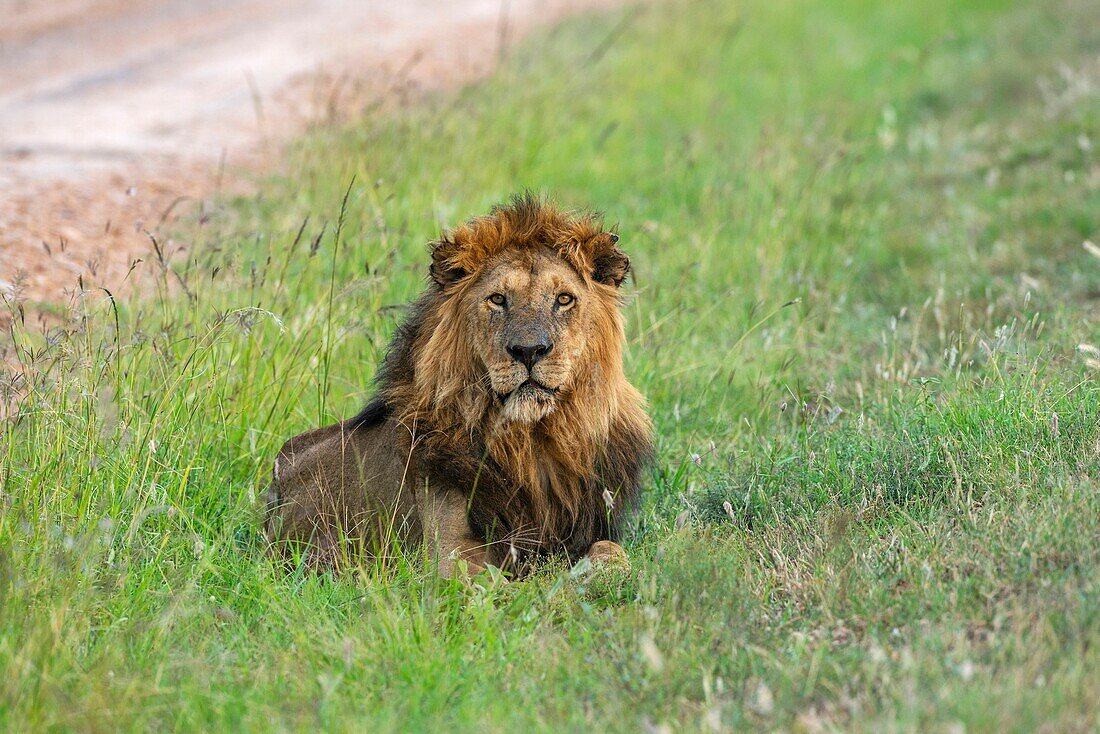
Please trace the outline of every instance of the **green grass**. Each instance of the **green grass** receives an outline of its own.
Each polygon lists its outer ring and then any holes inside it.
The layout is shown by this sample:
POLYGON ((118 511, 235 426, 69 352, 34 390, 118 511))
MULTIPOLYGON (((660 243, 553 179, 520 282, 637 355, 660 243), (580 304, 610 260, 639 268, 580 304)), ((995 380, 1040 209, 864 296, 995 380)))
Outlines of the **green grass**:
POLYGON ((1100 388, 1080 344, 1100 344, 1100 263, 1081 243, 1100 239, 1100 14, 1088 0, 876 3, 860 0, 725 3, 682 0, 573 21, 524 45, 490 81, 302 140, 256 196, 223 203, 175 236, 195 244, 166 266, 149 257, 147 288, 116 306, 95 292, 44 333, 16 319, 6 350, 5 396, 13 400, 0 440, 0 730, 743 730, 1094 730, 1100 713, 1100 388), (629 545, 634 571, 588 574, 558 566, 506 588, 439 581, 416 553, 394 567, 318 577, 281 571, 264 556, 259 496, 285 437, 358 410, 398 316, 425 280, 427 240, 525 186, 609 214, 636 266, 629 302, 629 375, 650 400, 660 450, 629 545))

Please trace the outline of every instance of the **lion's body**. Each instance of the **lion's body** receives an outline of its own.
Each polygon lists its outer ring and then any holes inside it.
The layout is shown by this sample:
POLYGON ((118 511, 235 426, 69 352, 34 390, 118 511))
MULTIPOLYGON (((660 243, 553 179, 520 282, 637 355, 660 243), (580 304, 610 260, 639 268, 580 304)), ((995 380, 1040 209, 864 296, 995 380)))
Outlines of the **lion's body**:
POLYGON ((345 422, 299 435, 284 444, 276 461, 275 476, 269 494, 269 510, 266 523, 272 539, 308 543, 310 564, 318 568, 335 565, 350 555, 385 552, 384 543, 393 539, 403 542, 420 537, 422 529, 413 486, 403 481, 405 463, 392 424, 352 430, 345 422))
POLYGON ((651 453, 650 426, 640 394, 626 381, 622 368, 623 331, 617 290, 629 263, 593 218, 569 216, 529 197, 457 229, 434 246, 431 284, 395 336, 377 381, 379 390, 369 405, 354 419, 291 439, 280 451, 267 525, 274 540, 309 543, 315 560, 327 566, 348 546, 369 552, 381 549, 391 536, 410 546, 426 535, 441 555, 460 554, 478 566, 488 563, 520 571, 541 555, 560 552, 575 559, 600 540, 614 540, 639 491, 641 470, 651 453), (543 339, 540 357, 515 357, 534 338, 543 339))

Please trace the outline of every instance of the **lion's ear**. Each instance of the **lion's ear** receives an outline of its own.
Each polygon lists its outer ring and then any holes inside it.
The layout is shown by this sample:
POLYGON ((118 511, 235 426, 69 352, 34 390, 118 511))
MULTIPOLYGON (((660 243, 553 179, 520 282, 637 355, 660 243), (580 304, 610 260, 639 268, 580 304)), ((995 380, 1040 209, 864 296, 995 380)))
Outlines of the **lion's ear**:
POLYGON ((606 233, 607 242, 604 248, 594 257, 594 269, 593 278, 599 282, 617 287, 621 286, 630 271, 630 261, 627 255, 616 246, 619 239, 618 235, 614 233, 606 233))
POLYGON ((454 283, 463 278, 468 274, 466 270, 456 264, 455 260, 460 247, 450 239, 444 238, 431 244, 432 263, 430 267, 430 274, 433 280, 440 286, 446 286, 454 283))

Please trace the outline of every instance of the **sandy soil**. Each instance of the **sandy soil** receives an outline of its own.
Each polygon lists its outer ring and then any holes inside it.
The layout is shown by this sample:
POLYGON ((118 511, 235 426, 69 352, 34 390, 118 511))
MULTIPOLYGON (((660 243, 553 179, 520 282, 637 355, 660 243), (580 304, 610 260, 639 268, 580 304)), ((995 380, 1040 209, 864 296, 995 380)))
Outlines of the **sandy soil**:
POLYGON ((506 46, 532 27, 591 7, 611 5, 613 0, 15 0, 0 0, 0 293, 10 299, 62 302, 82 284, 123 290, 131 263, 150 254, 150 236, 221 187, 241 187, 239 171, 260 166, 277 143, 311 123, 339 117, 395 87, 429 88, 464 83, 488 71, 506 46))

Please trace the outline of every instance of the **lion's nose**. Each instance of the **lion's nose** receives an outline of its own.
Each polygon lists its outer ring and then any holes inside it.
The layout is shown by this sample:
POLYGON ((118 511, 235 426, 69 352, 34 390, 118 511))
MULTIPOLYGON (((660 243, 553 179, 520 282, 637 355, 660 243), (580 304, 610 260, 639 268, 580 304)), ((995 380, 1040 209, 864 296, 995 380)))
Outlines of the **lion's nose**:
POLYGON ((532 344, 512 343, 507 346, 507 350, 511 357, 526 366, 529 370, 552 350, 553 346, 548 340, 544 339, 532 344))

